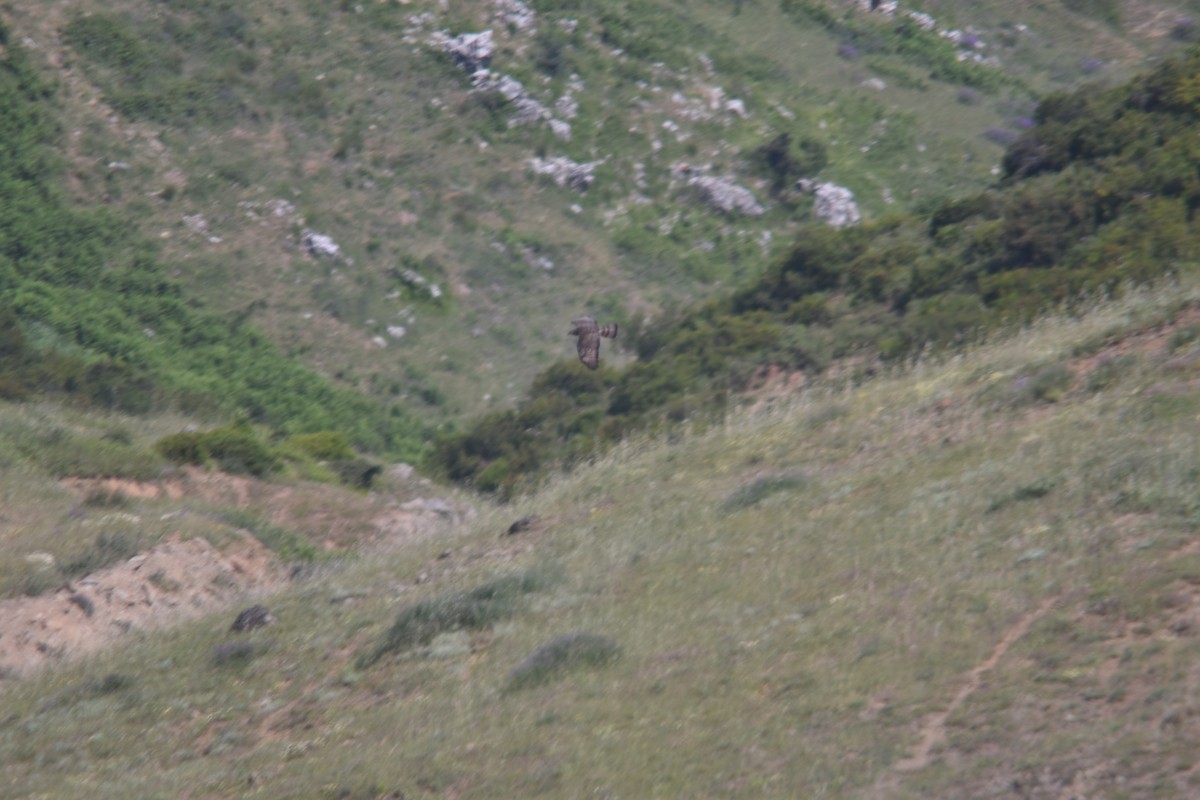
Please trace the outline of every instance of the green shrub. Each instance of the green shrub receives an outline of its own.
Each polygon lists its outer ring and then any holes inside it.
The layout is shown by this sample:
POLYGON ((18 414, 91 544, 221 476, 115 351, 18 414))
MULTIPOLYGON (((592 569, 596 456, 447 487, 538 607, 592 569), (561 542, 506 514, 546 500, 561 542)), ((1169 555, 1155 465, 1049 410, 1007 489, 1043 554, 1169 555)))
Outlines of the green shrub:
POLYGON ((1062 481, 1061 476, 1050 476, 1022 485, 1011 491, 992 500, 986 510, 990 513, 995 512, 1012 504, 1030 500, 1040 499, 1051 493, 1062 481))
POLYGON ((616 660, 620 654, 620 649, 616 642, 607 636, 586 632, 575 632, 554 637, 537 648, 509 673, 508 686, 510 690, 526 689, 544 684, 574 669, 604 666, 616 660))
POLYGON ((353 458, 355 454, 344 434, 337 431, 322 431, 314 433, 294 435, 288 438, 284 444, 285 448, 297 451, 313 459, 328 461, 353 458))
POLYGON ((370 653, 363 655, 359 660, 359 667, 370 666, 386 656, 429 644, 439 634, 459 629, 477 629, 486 627, 510 617, 522 608, 524 595, 545 589, 552 581, 543 571, 529 570, 524 572, 495 579, 472 590, 444 592, 406 607, 399 612, 393 624, 370 653))
MULTIPOLYGON (((63 394, 77 402, 137 413, 166 406, 207 413, 241 414, 286 434, 340 429, 354 446, 410 460, 421 457, 425 430, 398 406, 387 407, 348 389, 337 389, 309 369, 287 358, 259 332, 184 300, 183 287, 158 260, 154 246, 134 234, 132 222, 104 208, 81 208, 68 201, 62 190, 63 167, 55 148, 63 137, 48 83, 42 80, 18 41, 0 29, 5 46, 5 69, 0 74, 0 108, 4 109, 0 171, 0 314, 0 395, 17 398, 38 394, 63 394)), ((66 36, 94 65, 99 83, 138 102, 169 104, 166 113, 186 115, 188 126, 209 112, 200 106, 214 103, 222 114, 239 103, 217 96, 227 82, 208 74, 173 73, 170 59, 161 52, 171 42, 215 60, 242 46, 235 9, 200 3, 184 19, 168 8, 161 19, 174 21, 170 32, 148 31, 121 14, 76 15, 67 24, 66 36)), ((256 165, 243 159, 213 168, 228 180, 249 181, 256 165)))
POLYGON ((802 487, 807 483, 807 477, 800 473, 786 473, 760 477, 736 490, 724 499, 720 505, 721 510, 727 513, 743 509, 756 504, 770 495, 782 492, 790 492, 802 487))
POLYGON ((760 146, 753 152, 752 157, 759 171, 771 180, 772 191, 777 194, 793 185, 798 178, 815 176, 828 164, 828 156, 824 144, 814 138, 803 138, 794 142, 790 133, 786 131, 778 134, 760 146))
POLYGON ((249 474, 261 477, 277 471, 281 463, 270 447, 263 443, 248 425, 235 424, 227 427, 215 429, 205 432, 183 432, 162 437, 154 446, 163 457, 180 464, 203 465, 212 464, 225 471, 236 474, 249 474))
POLYGON ((157 452, 170 461, 178 464, 197 465, 205 465, 209 459, 209 453, 204 444, 203 434, 196 432, 181 432, 174 434, 170 434, 159 439, 154 446, 157 452))

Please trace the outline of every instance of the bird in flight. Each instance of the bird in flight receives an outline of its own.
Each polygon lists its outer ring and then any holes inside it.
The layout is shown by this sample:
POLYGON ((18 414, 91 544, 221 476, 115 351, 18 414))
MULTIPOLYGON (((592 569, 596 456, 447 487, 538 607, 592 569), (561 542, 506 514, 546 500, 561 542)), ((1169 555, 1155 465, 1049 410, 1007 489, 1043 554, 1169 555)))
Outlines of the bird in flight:
POLYGON ((572 328, 568 334, 577 336, 577 349, 579 357, 582 363, 594 371, 598 366, 601 337, 610 338, 616 338, 618 331, 618 324, 614 323, 600 326, 592 316, 584 316, 572 320, 572 328))

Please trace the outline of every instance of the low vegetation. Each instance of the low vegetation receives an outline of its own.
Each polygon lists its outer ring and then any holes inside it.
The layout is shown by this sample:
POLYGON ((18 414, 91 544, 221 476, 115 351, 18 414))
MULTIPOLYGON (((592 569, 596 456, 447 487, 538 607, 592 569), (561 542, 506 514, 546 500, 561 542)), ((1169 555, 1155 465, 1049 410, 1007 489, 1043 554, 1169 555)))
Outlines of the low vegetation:
POLYGON ((182 284, 171 277, 150 244, 140 238, 126 220, 106 210, 75 208, 59 187, 63 162, 54 147, 64 135, 54 111, 53 86, 37 73, 23 47, 7 46, 0 85, 5 117, 5 156, 0 162, 0 231, 3 243, 0 247, 0 398, 55 397, 96 407, 136 413, 173 408, 212 415, 241 413, 285 433, 341 430, 358 446, 408 459, 422 451, 421 427, 400 407, 384 408, 354 392, 337 388, 281 353, 256 329, 185 300, 182 284))
POLYGON ((588 632, 577 632, 556 636, 538 647, 509 673, 509 688, 513 690, 530 688, 542 685, 577 669, 603 666, 611 663, 619 657, 620 648, 614 640, 606 636, 588 632))
MULTIPOLYGON (((1096 24, 1096 4, 923 3, 939 22, 930 32, 906 14, 888 16, 837 2, 529 2, 524 17, 510 3, 364 3, 79 1, 48 15, 37 0, 18 0, 10 5, 7 53, 29 50, 44 113, 60 130, 38 138, 60 156, 47 184, 88 211, 73 218, 76 241, 97 235, 118 249, 85 263, 108 263, 129 302, 95 304, 137 317, 123 322, 56 288, 42 305, 27 297, 18 315, 44 374, 0 382, 0 394, 53 387, 127 408, 183 403, 219 423, 242 411, 291 433, 343 429, 357 448, 414 460, 427 433, 406 417, 446 426, 512 406, 537 374, 564 354, 561 308, 575 306, 628 324, 754 281, 812 219, 812 198, 795 188, 797 177, 833 182, 851 189, 867 220, 922 209, 987 187, 1004 144, 1022 130, 1039 94, 1090 78, 1114 83, 1136 65, 1181 47, 1189 34, 1181 17, 1174 37, 1137 25, 1096 24), (516 105, 497 92, 472 91, 471 78, 433 41, 485 29, 494 33, 493 71, 519 80, 533 99, 571 128, 567 140, 545 123, 511 124, 516 105), (761 217, 733 217, 706 204, 678 177, 683 164, 739 183, 765 207, 761 217), (596 163, 596 177, 585 193, 531 173, 535 156, 596 163), (308 375, 271 368, 266 343, 351 395, 324 396, 308 375), (338 258, 314 257, 303 245, 306 229, 328 236, 340 246, 338 258), (165 275, 188 307, 141 296, 165 275), (99 340, 67 353, 81 324, 99 340), (257 383, 265 374, 293 389, 277 393, 257 383), (229 388, 209 381, 217 361, 229 388)), ((1152 0, 1144 15, 1169 24, 1174 7, 1152 0)))
MULTIPOLYGON (((270 629, 234 634, 225 616, 122 637, 122 646, 26 674, 5 667, 0 768, 12 796, 243 797, 922 797, 1198 795, 1199 465, 1194 427, 1200 411, 1200 296, 1195 229, 1200 52, 1192 49, 1119 87, 1031 94, 1105 64, 1061 66, 1015 25, 995 24, 989 48, 1015 65, 1004 71, 906 14, 894 19, 836 4, 554 0, 515 4, 124 1, 49 14, 20 1, 5 8, 29 27, 0 29, 0 599, 69 589, 67 614, 84 621, 116 596, 89 598, 79 579, 165 541, 261 541, 294 579, 270 600, 270 629), (511 100, 481 91, 430 38, 487 28, 500 44, 492 65, 571 118, 571 133, 511 124, 511 100), (384 459, 422 459, 432 473, 485 494, 462 516, 424 500, 439 535, 413 529, 384 459), (559 357, 561 307, 575 303, 622 324, 598 371, 559 357), (740 220, 704 206, 678 182, 682 164, 732 175, 767 203, 761 216, 740 220), (812 221, 799 177, 854 183, 869 221, 842 231, 812 221), (585 193, 525 174, 531 155, 596 159, 597 180, 585 193), (301 252, 308 224, 338 235, 337 257, 301 252), (939 132, 941 118, 960 115, 979 128, 939 132), (804 391, 757 392, 803 374, 804 391), (444 424, 435 441, 413 411, 444 424)), ((1087 18, 1122 42, 1120 3, 1021 4, 1040 21, 1087 18)), ((948 25, 1000 6, 935 4, 948 25)), ((163 570, 144 580, 175 603, 182 584, 163 570)), ((23 630, 32 636, 63 621, 39 616, 23 630)), ((1170 42, 1197 38, 1180 17, 1170 42)))
POLYGON ((545 571, 532 570, 525 573, 496 578, 470 590, 443 593, 404 608, 397 616, 393 624, 373 649, 359 658, 358 667, 369 667, 389 654, 402 653, 413 648, 428 645, 437 635, 462 629, 473 630, 490 627, 514 615, 520 608, 525 595, 545 589, 550 582, 545 571))
MULTIPOLYGON (((507 497, 553 465, 574 464, 638 428, 687 419, 710 419, 770 368, 817 375, 833 360, 900 362, 926 349, 956 348, 1002 326, 1022 323, 1052 307, 1070 308, 1091 298, 1116 295, 1126 287, 1192 269, 1198 256, 1192 210, 1200 201, 1200 175, 1190 154, 1198 107, 1193 85, 1200 68, 1200 51, 1192 51, 1117 89, 1088 89, 1047 98, 1037 111, 1037 124, 1013 143, 1004 160, 1005 173, 994 190, 938 205, 922 215, 899 216, 847 230, 811 228, 754 283, 695 309, 632 332, 639 361, 625 369, 585 375, 577 366, 556 365, 540 374, 516 410, 494 413, 435 442, 427 464, 444 477, 507 497)), ((1054 397, 1069 377, 1052 364, 1021 388, 1035 402, 1054 397)))
POLYGON ((270 599, 274 625, 235 641, 229 615, 191 623, 16 682, 5 691, 0 754, 8 791, 17 797, 85 791, 98 798, 172 796, 184 783, 209 796, 577 796, 601 790, 619 796, 1007 797, 1018 784, 1037 794, 1091 794, 1119 784, 1133 797, 1187 798, 1200 786, 1194 739, 1197 523, 1195 423, 1200 360, 1194 335, 1200 300, 1194 276, 1051 318, 957 354, 935 355, 855 385, 823 383, 771 405, 732 412, 722 424, 662 436, 641 434, 509 506, 482 505, 474 520, 435 540, 332 564, 270 599), (1051 398, 1001 393, 1056 364, 1072 376, 1051 398), (500 536, 522 514, 537 514, 543 526, 500 536))

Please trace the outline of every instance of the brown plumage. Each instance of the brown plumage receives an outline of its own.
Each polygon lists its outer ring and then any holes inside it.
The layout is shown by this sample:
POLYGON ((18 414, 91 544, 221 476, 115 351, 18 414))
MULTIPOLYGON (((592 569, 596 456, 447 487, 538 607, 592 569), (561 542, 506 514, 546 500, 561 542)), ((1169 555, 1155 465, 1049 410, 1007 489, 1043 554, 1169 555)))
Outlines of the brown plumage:
POLYGON ((600 326, 592 316, 585 316, 573 320, 569 335, 577 336, 577 350, 581 362, 591 369, 597 369, 599 361, 600 341, 601 337, 610 338, 616 338, 619 326, 615 323, 600 326))

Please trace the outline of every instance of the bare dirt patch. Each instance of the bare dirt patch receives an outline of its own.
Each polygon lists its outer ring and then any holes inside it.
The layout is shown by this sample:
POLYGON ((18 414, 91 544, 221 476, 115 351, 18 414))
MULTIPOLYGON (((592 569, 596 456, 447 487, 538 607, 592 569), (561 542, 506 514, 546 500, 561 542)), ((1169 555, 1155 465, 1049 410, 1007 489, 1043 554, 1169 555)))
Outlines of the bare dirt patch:
POLYGON ((279 589, 287 580, 286 570, 274 555, 250 535, 241 535, 220 551, 203 538, 171 539, 118 565, 103 569, 42 596, 0 602, 0 686, 38 667, 79 656, 114 643, 135 631, 159 628, 216 611, 279 589))
MULTIPOLYGON (((43 595, 0 601, 0 687, 45 665, 64 662, 113 644, 134 632, 160 628, 244 604, 282 589, 288 581, 288 566, 242 526, 242 517, 229 516, 230 542, 218 548, 200 536, 185 539, 179 533, 124 562, 97 571, 43 595)), ((418 497, 402 501, 390 493, 358 493, 333 485, 305 483, 276 483, 189 467, 157 481, 144 482, 107 478, 67 478, 61 483, 82 498, 103 494, 136 502, 164 503, 182 513, 199 513, 220 521, 234 509, 267 524, 284 528, 327 550, 366 548, 392 549, 444 532, 474 512, 467 506, 436 498, 418 497)), ((429 488, 417 479, 407 491, 429 488)))

